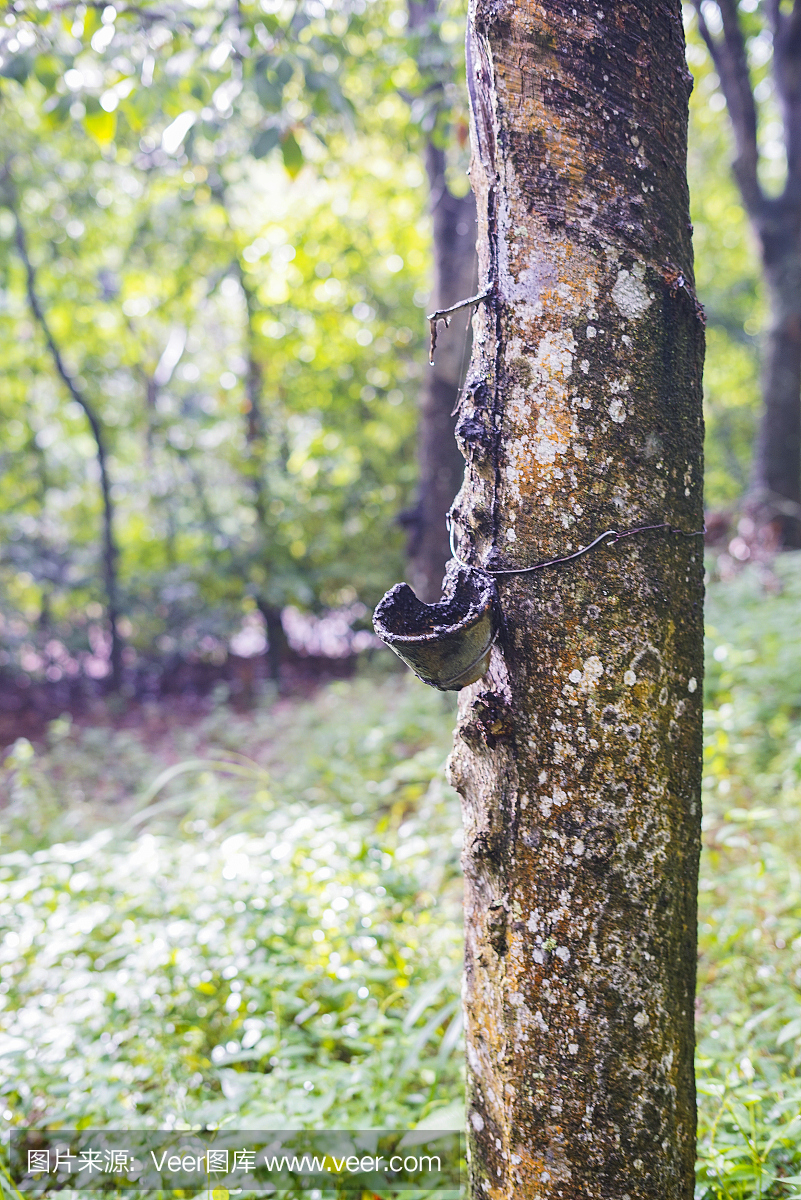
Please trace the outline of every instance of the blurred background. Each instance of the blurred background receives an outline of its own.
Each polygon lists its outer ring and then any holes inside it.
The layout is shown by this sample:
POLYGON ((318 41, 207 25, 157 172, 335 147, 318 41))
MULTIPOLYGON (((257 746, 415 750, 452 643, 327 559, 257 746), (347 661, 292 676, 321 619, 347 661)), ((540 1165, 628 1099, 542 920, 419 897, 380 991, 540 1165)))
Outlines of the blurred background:
MULTIPOLYGON (((433 600, 448 553, 443 516, 461 480, 450 417, 471 349, 464 313, 441 333, 436 369, 429 368, 427 311, 469 296, 476 282, 463 62, 464 10, 456 0, 258 0, 113 4, 15 0, 0 16, 0 458, 0 1123, 10 1126, 448 1127, 461 1124, 459 803, 443 779, 455 703, 402 673, 371 633, 370 611, 387 587, 404 577, 433 600)), ((801 1172, 801 881, 798 832, 801 803, 800 479, 769 489, 754 449, 766 420, 760 373, 777 333, 763 258, 729 165, 736 153, 727 112, 723 16, 738 23, 758 120, 759 184, 766 198, 781 196, 789 171, 770 12, 760 0, 684 6, 693 89, 689 162, 698 292, 707 316, 708 673, 699 1014, 700 1159, 697 1197, 794 1197, 801 1172)))

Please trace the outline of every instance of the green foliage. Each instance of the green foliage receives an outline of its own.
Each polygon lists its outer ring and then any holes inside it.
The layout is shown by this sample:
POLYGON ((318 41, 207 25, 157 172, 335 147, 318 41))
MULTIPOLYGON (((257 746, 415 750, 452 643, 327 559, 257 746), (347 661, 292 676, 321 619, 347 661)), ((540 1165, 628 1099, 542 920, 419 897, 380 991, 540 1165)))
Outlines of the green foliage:
POLYGON ((403 536, 396 520, 415 489, 416 382, 422 364, 429 232, 419 152, 426 137, 450 146, 452 179, 466 190, 464 89, 458 85, 463 17, 458 1, 407 31, 406 4, 385 0, 327 8, 316 0, 236 5, 178 0, 157 8, 42 4, 19 0, 0 27, 0 287, 0 350, 7 373, 0 417, 8 432, 0 497, 2 662, 55 679, 85 671, 102 675, 108 650, 99 557, 100 504, 95 445, 82 410, 66 392, 30 307, 16 233, 17 218, 25 231, 41 306, 75 384, 94 410, 109 451, 124 638, 130 667, 171 651, 218 659, 247 611, 294 604, 316 609, 377 599, 400 570, 403 536))
MULTIPOLYGON (((227 8, 138 25, 134 9, 97 25, 92 9, 69 25, 33 7, 12 21, 3 43, 13 65, 28 47, 37 70, 11 73, 2 87, 4 195, 25 227, 42 307, 71 374, 97 412, 109 446, 125 635, 140 663, 164 650, 217 656, 249 607, 292 603, 314 608, 377 599, 401 567, 402 534, 394 519, 410 498, 415 480, 416 387, 423 356, 428 228, 414 123, 397 87, 416 88, 416 71, 395 9, 331 18, 331 26, 298 12, 284 24, 251 10, 234 52, 227 8), (281 116, 264 126, 265 104, 281 116), (358 132, 348 117, 360 105, 358 132)), ((0 350, 7 368, 1 415, 8 432, 0 520, 5 548, 0 564, 0 607, 5 618, 5 661, 57 678, 83 665, 103 670, 102 593, 97 563, 100 508, 93 443, 83 413, 65 392, 28 306, 12 211, 0 209, 0 350)))
MULTIPOLYGON (((194 724, 165 723, 156 710, 134 729, 97 729, 59 720, 41 750, 19 740, 4 767, 0 990, 4 1003, 2 1094, 11 1122, 273 1125, 399 1125, 460 1119, 458 980, 461 937, 458 868, 458 805, 441 778, 453 717, 452 701, 403 676, 377 677, 333 685, 306 704, 282 702, 239 717, 222 705, 194 724)), ((781 1200, 798 1194, 801 1174, 801 875, 801 649, 795 635, 801 592, 801 554, 786 554, 770 576, 750 567, 732 583, 710 585, 698 1017, 699 1151, 698 1200, 781 1200)))
MULTIPOLYGON (((455 0, 428 17, 393 0, 326 8, 315 0, 237 5, 178 0, 151 12, 138 7, 43 7, 21 0, 0 27, 3 193, 25 225, 42 304, 73 377, 98 413, 110 451, 123 617, 129 665, 174 652, 218 659, 248 609, 294 604, 315 609, 376 599, 401 570, 403 537, 395 518, 411 501, 415 484, 416 391, 422 367, 429 231, 420 151, 425 137, 448 147, 451 187, 466 188, 461 4, 455 0)), ((100 506, 94 445, 83 411, 68 397, 29 309, 11 210, 0 208, 0 349, 6 373, 0 415, 5 432, 0 500, 2 660, 54 679, 85 670, 103 672, 107 647, 99 557, 100 506)), ((746 485, 759 400, 756 360, 764 310, 755 253, 729 168, 731 142, 716 78, 690 19, 688 57, 695 73, 690 160, 699 295, 707 307, 707 496, 710 507, 734 504, 746 485)), ((768 134, 775 119, 760 9, 747 15, 771 185, 782 173, 768 134)))
POLYGON ((192 729, 177 728, 151 748, 132 733, 88 730, 57 722, 42 754, 19 741, 6 765, 4 840, 20 844, 0 860, 3 1022, 2 1093, 15 1122, 165 1127, 205 1124, 257 1128, 305 1126, 408 1127, 428 1117, 451 1122, 461 1093, 459 975, 461 933, 456 799, 442 782, 442 750, 453 715, 451 701, 394 678, 335 685, 311 705, 263 710, 247 721, 221 709, 192 729), (89 791, 113 761, 119 765, 99 806, 85 805, 85 825, 75 829, 76 780, 89 791), (191 769, 145 795, 154 767, 192 748, 197 756, 191 769), (95 828, 112 813, 118 818, 115 832, 95 828), (138 784, 146 756, 151 769, 138 784))
POLYGON ((801 802, 801 649, 796 632, 801 594, 801 555, 783 555, 767 580, 751 569, 729 585, 713 584, 709 595, 704 798, 704 851, 701 874, 699 929, 698 1069, 701 1148, 698 1198, 717 1200, 790 1197, 801 1194, 801 950, 801 880, 798 873, 801 802))

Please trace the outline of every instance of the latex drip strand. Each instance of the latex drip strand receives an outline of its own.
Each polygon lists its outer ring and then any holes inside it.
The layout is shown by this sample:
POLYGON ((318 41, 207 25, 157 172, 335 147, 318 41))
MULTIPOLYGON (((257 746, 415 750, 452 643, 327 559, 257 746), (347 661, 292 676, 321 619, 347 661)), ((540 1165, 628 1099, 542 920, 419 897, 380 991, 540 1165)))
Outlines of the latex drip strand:
POLYGON ((475 568, 460 558, 456 551, 454 543, 454 524, 449 515, 448 521, 451 555, 457 563, 470 569, 479 569, 493 576, 514 575, 527 573, 570 562, 582 556, 609 539, 611 545, 636 534, 660 530, 666 530, 671 533, 685 537, 705 536, 706 529, 690 532, 673 527, 668 523, 663 523, 635 528, 619 532, 615 530, 607 530, 581 549, 566 556, 538 563, 531 566, 494 569, 481 567, 475 568))
POLYGON ((479 293, 444 309, 437 310, 427 316, 430 328, 429 364, 433 367, 435 359, 435 353, 438 337, 438 324, 441 319, 447 328, 450 324, 451 318, 453 314, 465 308, 476 306, 481 302, 489 298, 493 294, 494 286, 491 282, 479 293))

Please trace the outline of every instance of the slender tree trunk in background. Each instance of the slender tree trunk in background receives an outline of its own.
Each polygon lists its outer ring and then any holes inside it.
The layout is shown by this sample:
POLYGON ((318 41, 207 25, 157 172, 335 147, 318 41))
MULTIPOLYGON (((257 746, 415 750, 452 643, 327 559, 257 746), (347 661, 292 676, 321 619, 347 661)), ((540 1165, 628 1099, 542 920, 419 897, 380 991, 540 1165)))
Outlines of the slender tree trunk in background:
POLYGON ((287 645, 286 635, 282 623, 282 609, 270 605, 257 596, 257 605, 265 622, 265 626, 267 637, 267 648, 266 652, 269 678, 276 684, 280 686, 281 680, 281 667, 286 653, 287 645))
MULTIPOLYGON (((503 620, 487 677, 462 691, 450 774, 464 804, 468 1127, 473 1195, 494 1200, 690 1200, 693 1194, 695 1103, 693 1070, 697 860, 699 855, 703 540, 661 530, 632 537, 560 567, 498 578, 503 620)), ((471 0, 468 41, 473 150, 471 177, 478 204, 480 284, 495 288, 474 319, 474 350, 458 429, 469 463, 455 511, 460 558, 492 569, 527 565, 573 552, 603 532, 667 523, 688 533, 702 529, 702 317, 694 297, 685 156, 689 90, 679 0, 471 0)))
MULTIPOLYGON (((464 463, 454 437, 456 405, 469 351, 468 316, 457 313, 448 329, 440 327, 434 366, 427 366, 421 393, 418 450, 420 476, 417 505, 410 517, 409 551, 412 588, 428 603, 439 598, 445 565, 450 556, 446 515, 463 479, 464 463)), ((476 281, 475 225, 475 200, 471 192, 460 198, 449 192, 445 177, 445 153, 430 143, 425 150, 431 200, 433 231, 434 284, 429 310, 444 308, 474 294, 476 281)))
POLYGON ((118 691, 122 683, 123 649, 124 644, 119 629, 120 615, 118 577, 119 550, 116 541, 114 522, 115 514, 107 463, 108 459, 104 432, 98 415, 67 369, 59 348, 54 339, 37 292, 35 269, 29 256, 25 234, 16 206, 10 206, 16 221, 16 246, 26 272, 28 301, 34 318, 40 327, 57 373, 73 399, 83 411, 88 421, 95 444, 100 480, 103 515, 101 563, 106 599, 106 611, 111 642, 110 653, 110 683, 113 690, 118 691))
MULTIPOLYGON (((469 335, 466 331, 467 314, 457 314, 448 330, 441 326, 434 367, 426 366, 421 394, 418 439, 419 482, 416 506, 402 518, 409 531, 408 549, 411 583, 420 598, 428 602, 438 599, 445 566, 450 554, 446 515, 462 481, 465 466, 454 440, 455 410, 469 351, 469 335)), ((459 198, 448 189, 445 172, 446 158, 444 151, 429 141, 425 153, 432 219, 434 279, 429 311, 446 307, 474 294, 476 278, 476 209, 472 191, 459 198)), ((436 0, 409 0, 409 26, 419 30, 437 14, 436 0)))
POLYGON ((700 31, 717 70, 732 126, 736 149, 733 171, 759 245, 770 308, 770 320, 763 347, 762 391, 763 397, 747 505, 758 524, 772 526, 774 539, 786 546, 801 546, 801 3, 795 0, 791 12, 782 12, 779 0, 764 5, 773 41, 773 72, 777 102, 782 112, 788 176, 782 193, 772 198, 763 191, 758 174, 757 110, 750 79, 747 47, 735 0, 717 0, 723 36, 714 37, 705 18, 703 0, 694 0, 700 31))
MULTIPOLYGON (((262 401, 263 377, 261 367, 254 351, 256 300, 248 285, 242 265, 238 260, 236 265, 246 304, 247 316, 247 369, 245 387, 248 406, 246 417, 246 439, 249 455, 248 466, 258 529, 263 549, 267 546, 272 531, 269 527, 267 504, 263 473, 266 429, 262 401)), ((269 678, 278 686, 281 681, 281 665, 288 647, 281 617, 281 608, 269 603, 263 595, 256 595, 256 604, 264 620, 267 639, 266 654, 269 678)))
POLYGON ((762 382, 763 402, 756 444, 752 475, 753 506, 775 522, 781 545, 801 546, 801 383, 801 250, 798 231, 793 231, 778 251, 776 262, 768 262, 763 238, 763 265, 770 303, 770 324, 764 341, 762 382))

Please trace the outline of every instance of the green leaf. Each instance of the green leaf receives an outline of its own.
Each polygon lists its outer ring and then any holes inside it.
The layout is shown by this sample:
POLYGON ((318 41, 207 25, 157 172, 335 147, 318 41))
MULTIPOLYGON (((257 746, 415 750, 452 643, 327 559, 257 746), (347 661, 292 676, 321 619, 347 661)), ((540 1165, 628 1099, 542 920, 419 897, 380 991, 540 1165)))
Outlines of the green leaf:
POLYGON ((61 60, 54 55, 44 54, 36 57, 34 64, 34 74, 47 90, 51 91, 64 70, 61 60))
POLYGON ((329 77, 315 70, 307 70, 305 74, 305 81, 306 87, 313 91, 326 90, 329 88, 331 82, 329 77))
POLYGON ((253 141, 251 151, 252 155, 258 159, 262 159, 274 149, 280 143, 280 133, 278 129, 274 127, 268 127, 257 134, 253 141))
POLYGON ((304 161, 302 151, 291 130, 281 139, 281 144, 284 166, 291 177, 295 178, 302 168, 304 161))
POLYGON ((96 112, 86 114, 83 120, 84 127, 93 139, 101 146, 109 145, 114 139, 117 123, 116 112, 109 113, 99 108, 96 112))
MULTIPOLYGON (((70 109, 72 101, 71 96, 67 95, 62 97, 58 97, 57 102, 50 107, 44 106, 43 117, 45 123, 49 128, 54 129, 58 128, 64 125, 70 116, 70 109)), ((56 100, 54 95, 51 100, 56 100)))
POLYGON ((283 93, 283 86, 264 75, 256 75, 255 80, 255 89, 262 107, 271 111, 279 111, 282 105, 283 93))
POLYGON ((280 83, 284 86, 291 80, 294 74, 294 65, 291 60, 287 58, 283 58, 276 63, 275 68, 276 75, 280 83))
POLYGON ((83 35, 85 40, 89 41, 95 32, 101 27, 102 21, 102 9, 98 7, 88 7, 85 13, 83 35))
POLYGON ((30 56, 23 53, 13 54, 0 70, 0 76, 12 79, 21 84, 25 82, 31 72, 32 62, 30 56))

